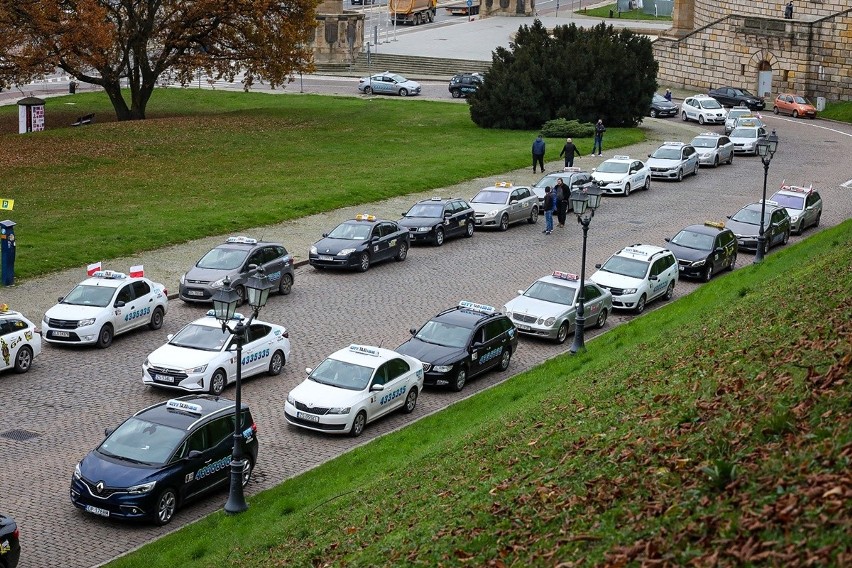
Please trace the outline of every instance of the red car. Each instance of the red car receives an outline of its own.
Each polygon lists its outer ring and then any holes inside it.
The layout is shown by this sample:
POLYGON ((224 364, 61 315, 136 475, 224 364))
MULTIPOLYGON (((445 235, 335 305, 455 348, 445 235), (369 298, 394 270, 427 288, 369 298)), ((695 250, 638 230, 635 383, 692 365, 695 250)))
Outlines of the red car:
POLYGON ((806 99, 799 95, 788 93, 779 94, 774 103, 773 110, 775 114, 783 113, 791 115, 793 118, 806 117, 813 119, 816 117, 817 111, 815 107, 806 99))

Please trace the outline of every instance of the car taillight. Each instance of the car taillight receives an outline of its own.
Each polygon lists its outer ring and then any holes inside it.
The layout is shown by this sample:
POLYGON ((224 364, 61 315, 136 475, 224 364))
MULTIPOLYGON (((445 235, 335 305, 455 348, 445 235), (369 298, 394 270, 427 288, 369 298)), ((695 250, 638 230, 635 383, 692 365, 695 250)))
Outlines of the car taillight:
POLYGON ((20 534, 20 532, 17 526, 13 533, 13 537, 15 540, 19 540, 20 534))
POLYGON ((290 330, 284 329, 282 333, 282 336, 289 339, 289 331, 290 330))
POLYGON ((252 423, 251 429, 252 429, 253 434, 256 434, 257 430, 257 428, 256 423, 252 423))
POLYGON ((163 290, 163 295, 168 296, 168 291, 165 287, 163 290))

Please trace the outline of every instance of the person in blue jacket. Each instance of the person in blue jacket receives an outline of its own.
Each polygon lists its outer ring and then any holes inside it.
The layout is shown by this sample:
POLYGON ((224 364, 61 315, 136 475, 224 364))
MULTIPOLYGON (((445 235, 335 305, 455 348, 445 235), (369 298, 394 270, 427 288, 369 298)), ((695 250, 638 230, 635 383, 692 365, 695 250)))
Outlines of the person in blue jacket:
POLYGON ((532 145, 533 173, 536 173, 536 165, 538 164, 542 173, 544 173, 544 166, 543 162, 545 153, 546 144, 541 134, 540 133, 532 145))

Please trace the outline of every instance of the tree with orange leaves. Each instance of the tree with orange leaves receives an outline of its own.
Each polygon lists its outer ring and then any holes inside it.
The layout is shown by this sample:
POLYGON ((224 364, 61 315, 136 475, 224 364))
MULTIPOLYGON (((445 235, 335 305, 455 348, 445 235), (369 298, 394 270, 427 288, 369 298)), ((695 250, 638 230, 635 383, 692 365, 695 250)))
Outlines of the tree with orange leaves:
POLYGON ((146 106, 158 81, 163 77, 186 86, 199 71, 214 79, 232 80, 241 72, 247 90, 259 79, 273 87, 291 82, 292 73, 312 71, 310 44, 313 38, 316 0, 0 0, 0 84, 21 84, 59 68, 81 82, 101 86, 110 98, 119 120, 144 119, 146 106), (122 83, 130 86, 127 99, 121 87, 122 83))

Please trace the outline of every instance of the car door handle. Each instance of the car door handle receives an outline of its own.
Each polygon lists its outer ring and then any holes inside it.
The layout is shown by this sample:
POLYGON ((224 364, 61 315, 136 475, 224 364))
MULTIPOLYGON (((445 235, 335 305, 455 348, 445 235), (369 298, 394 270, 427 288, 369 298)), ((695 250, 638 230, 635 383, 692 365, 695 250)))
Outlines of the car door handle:
POLYGON ((204 462, 206 464, 204 465, 209 464, 212 462, 212 458, 209 459, 204 462))

